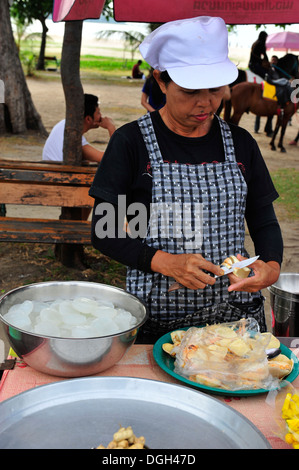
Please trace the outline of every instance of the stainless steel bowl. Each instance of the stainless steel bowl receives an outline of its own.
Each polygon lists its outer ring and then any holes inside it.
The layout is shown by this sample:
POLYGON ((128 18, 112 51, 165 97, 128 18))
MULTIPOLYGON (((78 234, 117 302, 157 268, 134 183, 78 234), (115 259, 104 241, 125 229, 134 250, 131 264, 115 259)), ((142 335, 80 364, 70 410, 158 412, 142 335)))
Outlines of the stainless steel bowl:
POLYGON ((93 375, 109 368, 119 361, 131 345, 135 342, 138 330, 147 320, 147 310, 144 304, 136 297, 122 289, 99 283, 69 281, 67 282, 49 282, 32 284, 14 289, 4 295, 0 299, 0 318, 11 347, 24 362, 33 368, 47 374, 64 377, 79 377, 93 375), (114 335, 82 339, 72 338, 64 338, 35 334, 16 327, 6 321, 5 316, 11 306, 28 300, 35 301, 53 301, 57 299, 73 299, 80 296, 84 297, 111 301, 115 306, 126 309, 138 320, 135 327, 114 335))

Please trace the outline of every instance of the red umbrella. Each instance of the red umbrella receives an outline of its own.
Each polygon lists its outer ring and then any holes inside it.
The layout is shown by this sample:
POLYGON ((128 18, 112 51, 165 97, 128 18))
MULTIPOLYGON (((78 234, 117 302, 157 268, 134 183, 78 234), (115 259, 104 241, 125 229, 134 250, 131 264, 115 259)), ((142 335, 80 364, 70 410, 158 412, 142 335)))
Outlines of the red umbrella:
MULTIPOLYGON (((149 22, 163 23, 168 21, 199 16, 221 16, 227 24, 288 24, 299 23, 299 4, 298 0, 294 1, 254 0, 208 0, 113 0, 114 8, 114 16, 116 21, 149 22)), ((66 21, 81 20, 93 18, 99 18, 102 11, 105 0, 54 0, 53 15, 53 21, 66 21)))
POLYGON ((222 17, 227 24, 268 24, 299 23, 299 1, 249 0, 164 0, 113 0, 114 8, 114 16, 116 21, 121 21, 154 22, 160 23, 178 19, 189 18, 199 16, 217 16, 222 17))
POLYGON ((78 0, 54 0, 53 11, 53 22, 66 21, 80 20, 89 19, 98 19, 100 16, 104 6, 105 0, 90 0, 86 1, 78 0))
POLYGON ((280 32, 272 34, 268 36, 266 41, 266 45, 268 49, 272 48, 276 50, 292 50, 299 51, 299 33, 283 31, 284 32, 280 32))

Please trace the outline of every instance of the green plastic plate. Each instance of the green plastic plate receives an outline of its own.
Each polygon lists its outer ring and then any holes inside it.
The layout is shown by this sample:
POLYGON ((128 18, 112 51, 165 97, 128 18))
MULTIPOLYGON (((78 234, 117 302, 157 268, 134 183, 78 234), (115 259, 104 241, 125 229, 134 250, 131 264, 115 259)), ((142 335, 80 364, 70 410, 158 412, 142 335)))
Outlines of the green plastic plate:
MULTIPOLYGON (((270 392, 266 389, 240 390, 234 390, 234 391, 210 387, 192 381, 174 372, 174 359, 168 354, 163 351, 162 346, 165 343, 172 343, 170 332, 161 337, 154 345, 153 350, 153 356, 158 365, 168 374, 180 381, 194 388, 197 388, 204 392, 220 395, 231 396, 247 396, 260 394, 270 392)), ((289 348, 282 344, 280 345, 281 353, 294 361, 294 366, 292 372, 281 382, 281 386, 284 386, 284 380, 285 384, 293 382, 299 374, 299 360, 289 348)), ((187 327, 182 329, 188 329, 187 327)))

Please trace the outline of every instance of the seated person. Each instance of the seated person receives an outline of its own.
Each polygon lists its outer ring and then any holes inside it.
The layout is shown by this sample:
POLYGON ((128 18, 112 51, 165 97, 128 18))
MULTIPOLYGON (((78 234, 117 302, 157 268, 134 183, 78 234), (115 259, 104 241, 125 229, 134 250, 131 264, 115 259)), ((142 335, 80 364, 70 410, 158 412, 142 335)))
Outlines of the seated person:
MULTIPOLYGON (((90 94, 84 94, 84 115, 83 134, 85 134, 88 130, 100 127, 107 129, 110 138, 116 129, 112 120, 108 117, 102 117, 98 103, 98 97, 90 94)), ((63 146, 65 123, 65 119, 55 125, 47 139, 43 151, 43 160, 52 161, 63 161, 63 146)), ((100 162, 103 156, 104 152, 97 149, 89 144, 82 134, 82 154, 83 160, 94 162, 100 162)))
POLYGON ((141 60, 137 60, 139 61, 133 66, 132 71, 132 78, 135 79, 139 79, 143 78, 144 75, 143 74, 140 70, 140 66, 142 62, 141 60))
POLYGON ((279 78, 279 74, 277 72, 276 67, 278 63, 278 56, 274 55, 272 55, 270 62, 271 74, 271 76, 274 80, 275 79, 279 78))

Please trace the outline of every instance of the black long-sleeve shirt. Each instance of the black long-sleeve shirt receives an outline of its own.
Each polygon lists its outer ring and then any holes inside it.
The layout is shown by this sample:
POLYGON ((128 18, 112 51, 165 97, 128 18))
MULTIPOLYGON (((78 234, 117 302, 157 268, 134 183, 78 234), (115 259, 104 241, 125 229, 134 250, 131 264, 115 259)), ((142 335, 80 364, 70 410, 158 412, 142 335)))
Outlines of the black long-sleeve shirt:
MULTIPOLYGON (((144 204, 149 214, 152 186, 150 160, 136 121, 124 126, 116 131, 110 141, 89 193, 95 198, 95 207, 106 202, 110 203, 110 212, 109 217, 114 217, 115 235, 106 233, 105 237, 101 238, 105 233, 105 213, 101 215, 93 213, 92 240, 93 245, 104 254, 128 266, 150 272, 150 264, 156 249, 145 244, 141 238, 132 238, 124 231, 121 237, 116 236, 122 229, 123 214, 119 202, 119 195, 126 195, 126 205, 136 202, 144 204)), ((234 143, 237 162, 247 184, 248 190, 246 209, 246 218, 248 229, 254 244, 256 252, 264 262, 272 260, 282 263, 283 246, 280 228, 273 207, 272 203, 278 196, 256 142, 247 131, 236 126, 230 125, 234 143)), ((220 128, 218 122, 214 119, 210 132, 205 136, 197 138, 190 138, 178 135, 174 133, 166 127, 158 112, 153 112, 151 115, 159 146, 165 162, 192 164, 216 163, 224 161, 224 152, 220 128)))

